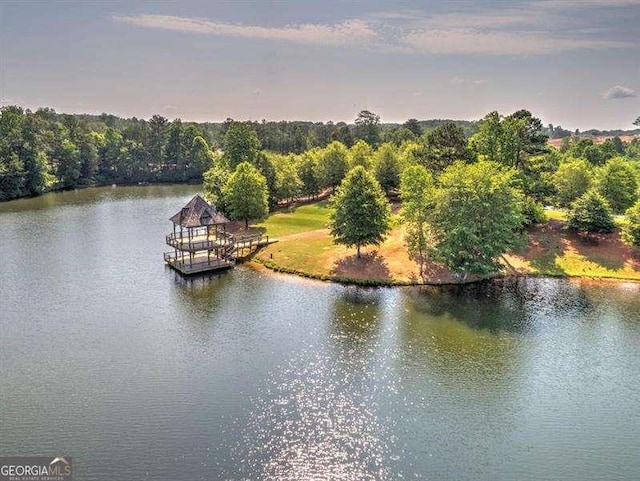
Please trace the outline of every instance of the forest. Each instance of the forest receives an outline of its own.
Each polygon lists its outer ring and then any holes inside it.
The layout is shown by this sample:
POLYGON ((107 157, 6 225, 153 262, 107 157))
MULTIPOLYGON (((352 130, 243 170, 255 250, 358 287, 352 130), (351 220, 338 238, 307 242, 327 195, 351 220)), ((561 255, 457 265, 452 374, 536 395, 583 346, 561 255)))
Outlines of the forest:
MULTIPOLYGON (((199 182, 204 171, 210 167, 214 153, 224 148, 226 131, 235 123, 232 119, 217 123, 183 122, 179 119, 171 121, 157 114, 148 120, 133 118, 125 119, 113 115, 63 114, 48 108, 42 108, 32 112, 17 106, 7 106, 0 109, 0 201, 52 191, 97 185, 173 182, 199 182)), ((387 142, 398 147, 409 141, 425 145, 427 133, 441 126, 453 124, 460 128, 466 139, 476 133, 481 122, 467 121, 410 119, 402 124, 385 124, 373 113, 363 110, 353 124, 326 122, 280 121, 247 122, 256 133, 262 151, 283 154, 299 154, 315 148, 323 148, 336 141, 349 148, 362 139, 373 147, 387 142)), ((572 133, 559 126, 541 126, 541 132, 552 138, 568 137, 572 133)))

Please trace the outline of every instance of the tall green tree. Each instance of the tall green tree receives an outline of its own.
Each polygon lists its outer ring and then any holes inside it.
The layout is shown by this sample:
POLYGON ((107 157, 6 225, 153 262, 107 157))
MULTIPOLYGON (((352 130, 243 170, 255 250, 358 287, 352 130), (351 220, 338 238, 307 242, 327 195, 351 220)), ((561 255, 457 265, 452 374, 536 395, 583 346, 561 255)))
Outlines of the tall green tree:
POLYGON ((262 220, 266 218, 268 214, 268 191, 266 179, 251 163, 247 162, 240 163, 229 177, 223 192, 224 199, 229 213, 235 219, 244 220, 247 228, 250 220, 262 220))
POLYGON ((279 200, 290 202, 299 195, 302 189, 303 185, 298 175, 298 173, 294 164, 294 159, 292 155, 285 157, 284 162, 281 162, 277 169, 277 195, 279 200))
POLYGON ((561 164, 553 177, 553 183, 556 189, 556 197, 558 205, 562 207, 569 207, 571 203, 584 194, 591 187, 593 180, 590 165, 583 159, 572 159, 561 164))
POLYGON ((330 229, 335 243, 357 248, 357 256, 360 257, 361 246, 380 244, 390 229, 390 206, 380 186, 371 173, 367 172, 361 165, 349 171, 330 201, 331 210, 330 217, 330 229))
POLYGON ((335 190, 335 187, 338 186, 345 176, 348 169, 348 159, 349 153, 345 145, 339 142, 335 141, 329 144, 321 153, 318 168, 323 187, 330 187, 335 190))
POLYGON ((298 175, 302 183, 301 191, 304 196, 313 197, 317 196, 320 191, 320 181, 318 171, 317 153, 315 149, 312 151, 308 151, 300 155, 297 164, 298 175))
POLYGON ((421 165, 413 165, 405 169, 402 174, 400 192, 402 203, 401 215, 406 225, 405 241, 410 254, 417 260, 419 267, 419 275, 425 282, 425 273, 424 269, 429 248, 429 215, 432 207, 434 183, 431 173, 421 165))
POLYGON ((633 205, 638 198, 638 183, 634 169, 629 161, 617 157, 610 160, 598 171, 596 184, 598 192, 608 201, 614 212, 620 214, 633 205))
POLYGON ((214 155, 209 169, 204 172, 203 177, 203 186, 206 199, 221 212, 228 214, 229 212, 225 200, 225 187, 231 174, 226 164, 219 155, 214 155))
POLYGON ((185 166, 185 175, 186 179, 194 180, 199 178, 213 164, 214 155, 205 139, 201 136, 197 134, 192 141, 188 152, 188 162, 185 166))
POLYGON ((380 146, 375 155, 374 161, 375 173, 375 177, 386 194, 400 187, 400 163, 397 152, 394 146, 388 142, 380 146))
POLYGON ((82 164, 80 158, 80 152, 76 145, 69 139, 64 139, 55 154, 58 161, 58 170, 57 175, 61 183, 64 188, 72 188, 77 186, 77 182, 80 177, 82 164))
POLYGON ((423 133, 422 129, 418 120, 414 118, 410 118, 401 126, 412 132, 416 138, 420 137, 423 133))
POLYGON ((601 233, 609 233, 613 231, 615 225, 611 208, 605 198, 594 189, 590 189, 573 203, 569 212, 567 225, 571 229, 588 234, 601 233))
POLYGON ((248 162, 257 165, 259 161, 261 145, 255 130, 249 123, 241 122, 232 122, 225 133, 223 146, 224 158, 230 170, 234 170, 236 166, 243 162, 248 162))
POLYGON ((380 140, 380 117, 376 114, 367 110, 361 110, 355 120, 355 126, 356 138, 364 140, 369 145, 373 147, 377 146, 380 140))
POLYGON ((478 131, 470 140, 470 146, 479 154, 490 160, 498 162, 508 166, 520 169, 525 167, 529 157, 545 153, 547 137, 541 121, 526 110, 520 110, 502 119, 498 112, 491 112, 481 121, 478 131))
POLYGON ((165 118, 159 115, 154 115, 148 122, 149 127, 148 138, 147 136, 148 143, 147 147, 151 161, 158 164, 162 164, 165 158, 164 153, 166 142, 167 129, 168 119, 165 118))
POLYGON ((463 161, 468 162, 472 160, 472 155, 467 146, 467 141, 463 129, 451 122, 447 122, 426 133, 425 138, 426 144, 429 150, 429 154, 428 167, 434 172, 440 172, 456 161, 463 161))
POLYGON ((483 161, 473 164, 455 163, 444 171, 439 180, 439 188, 435 189, 432 201, 433 208, 428 216, 432 235, 431 256, 457 273, 486 274, 501 269, 500 257, 516 243, 523 220, 521 209, 521 195, 515 186, 515 171, 493 162, 483 161))
POLYGON ((366 142, 362 140, 358 140, 349 150, 349 169, 359 165, 363 166, 367 171, 371 167, 373 155, 373 149, 366 142))

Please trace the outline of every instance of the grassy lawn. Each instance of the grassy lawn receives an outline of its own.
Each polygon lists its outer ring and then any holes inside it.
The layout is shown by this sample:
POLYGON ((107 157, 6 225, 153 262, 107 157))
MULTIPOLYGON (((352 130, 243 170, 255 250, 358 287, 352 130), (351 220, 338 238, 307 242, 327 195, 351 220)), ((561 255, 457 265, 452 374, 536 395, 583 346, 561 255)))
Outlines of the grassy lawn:
MULTIPOLYGON (((392 215, 392 232, 381 245, 363 248, 361 258, 356 257, 355 248, 349 249, 334 244, 328 230, 329 210, 325 202, 298 207, 290 212, 279 212, 255 227, 266 229, 266 233, 280 241, 259 251, 254 259, 274 269, 311 276, 316 278, 387 284, 405 284, 420 283, 418 265, 409 257, 404 241, 404 229, 398 215, 392 215)), ((505 256, 511 266, 521 274, 615 278, 640 280, 640 256, 621 242, 618 233, 599 237, 595 239, 584 239, 564 229, 565 210, 547 210, 549 222, 531 229, 528 244, 519 251, 505 256)), ((429 264, 425 267, 429 283, 456 282, 456 278, 444 266, 429 264)))
POLYGON ((301 206, 290 212, 279 212, 270 216, 265 222, 257 225, 257 227, 265 228, 268 235, 279 238, 285 236, 315 230, 326 228, 329 218, 329 209, 325 201, 319 203, 301 206))

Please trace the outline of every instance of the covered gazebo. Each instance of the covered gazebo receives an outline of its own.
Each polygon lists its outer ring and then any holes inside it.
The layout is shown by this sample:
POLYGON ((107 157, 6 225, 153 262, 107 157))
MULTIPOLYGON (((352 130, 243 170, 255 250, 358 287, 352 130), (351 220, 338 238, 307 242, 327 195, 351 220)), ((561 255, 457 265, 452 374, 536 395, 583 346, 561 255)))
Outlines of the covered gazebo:
POLYGON ((196 195, 178 212, 169 219, 173 224, 173 233, 166 236, 166 243, 173 248, 173 252, 165 253, 164 257, 167 264, 185 274, 196 273, 229 267, 234 265, 235 261, 231 254, 234 245, 233 236, 227 233, 226 226, 230 221, 199 195, 196 195))

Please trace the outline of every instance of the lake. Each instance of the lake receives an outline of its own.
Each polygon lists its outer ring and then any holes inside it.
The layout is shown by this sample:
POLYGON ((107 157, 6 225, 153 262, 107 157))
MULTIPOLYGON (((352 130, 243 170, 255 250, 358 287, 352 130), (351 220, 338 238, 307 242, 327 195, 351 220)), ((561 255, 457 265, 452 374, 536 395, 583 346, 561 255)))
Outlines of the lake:
POLYGON ((519 480, 636 480, 640 475, 640 284, 587 282, 534 278, 446 288, 359 288, 299 279, 240 266, 226 273, 185 280, 163 265, 164 236, 173 229, 168 219, 196 193, 198 186, 150 186, 85 189, 0 204, 0 455, 71 455, 76 480, 346 479, 519 480))

